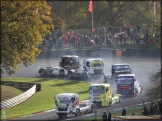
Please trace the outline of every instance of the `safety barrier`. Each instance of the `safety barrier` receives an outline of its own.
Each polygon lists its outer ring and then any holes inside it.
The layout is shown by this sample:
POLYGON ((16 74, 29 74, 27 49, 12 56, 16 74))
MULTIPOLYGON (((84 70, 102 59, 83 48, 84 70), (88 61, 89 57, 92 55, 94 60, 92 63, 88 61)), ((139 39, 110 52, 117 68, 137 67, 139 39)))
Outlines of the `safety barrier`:
POLYGON ((116 57, 116 54, 118 55, 117 56, 128 57, 161 57, 161 49, 135 49, 137 48, 127 49, 123 50, 124 49, 118 49, 122 51, 118 52, 120 53, 117 53, 116 52, 117 49, 108 49, 102 48, 104 49, 86 49, 74 50, 76 49, 68 50, 59 50, 48 52, 43 52, 36 58, 38 59, 42 59, 57 58, 63 55, 67 54, 78 55, 80 57, 96 57, 94 56, 103 57, 116 57))
POLYGON ((25 92, 17 96, 7 100, 1 102, 1 109, 4 109, 13 107, 25 101, 30 98, 34 93, 35 95, 36 89, 36 85, 34 85, 34 86, 25 92))

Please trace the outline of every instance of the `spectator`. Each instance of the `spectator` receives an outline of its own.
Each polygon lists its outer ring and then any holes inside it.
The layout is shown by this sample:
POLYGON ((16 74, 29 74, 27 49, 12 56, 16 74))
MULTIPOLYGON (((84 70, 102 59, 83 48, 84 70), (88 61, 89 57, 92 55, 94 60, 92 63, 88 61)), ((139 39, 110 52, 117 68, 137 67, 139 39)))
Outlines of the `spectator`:
POLYGON ((113 26, 109 25, 108 30, 108 34, 111 34, 112 32, 112 27, 113 26))
POLYGON ((147 44, 149 40, 149 36, 148 31, 146 31, 145 40, 145 41, 147 44))
POLYGON ((134 43, 136 43, 137 39, 137 34, 135 33, 134 32, 133 37, 134 43))
POLYGON ((130 24, 127 24, 126 29, 128 37, 130 37, 130 24))
POLYGON ((139 23, 136 27, 137 29, 137 33, 140 33, 141 27, 139 23))
POLYGON ((133 44, 133 34, 131 32, 131 39, 130 37, 131 41, 131 44, 133 44))
POLYGON ((161 111, 162 109, 161 110, 162 106, 162 100, 159 100, 158 104, 159 114, 160 115, 162 115, 161 111))
POLYGON ((109 110, 108 117, 108 121, 111 121, 111 117, 112 115, 110 111, 109 110))
POLYGON ((135 116, 135 114, 136 113, 132 112, 132 116, 135 116))
POLYGON ((122 116, 126 116, 126 109, 124 107, 122 111, 122 116))
POLYGON ((154 115, 153 111, 154 113, 153 109, 154 110, 152 105, 150 105, 150 110, 149 111, 150 115, 154 115))
POLYGON ((123 35, 121 34, 119 35, 120 43, 121 45, 123 42, 123 35))
POLYGON ((144 108, 144 116, 148 116, 148 110, 146 106, 144 108))
POLYGON ((157 110, 157 104, 155 103, 153 103, 154 107, 154 111, 156 114, 157 110))
POLYGON ((102 114, 103 121, 107 121, 107 115, 105 111, 103 115, 102 114))
POLYGON ((95 42, 97 46, 99 43, 99 38, 97 34, 95 37, 95 42))
POLYGON ((124 43, 126 43, 127 35, 125 34, 123 34, 124 39, 124 43))

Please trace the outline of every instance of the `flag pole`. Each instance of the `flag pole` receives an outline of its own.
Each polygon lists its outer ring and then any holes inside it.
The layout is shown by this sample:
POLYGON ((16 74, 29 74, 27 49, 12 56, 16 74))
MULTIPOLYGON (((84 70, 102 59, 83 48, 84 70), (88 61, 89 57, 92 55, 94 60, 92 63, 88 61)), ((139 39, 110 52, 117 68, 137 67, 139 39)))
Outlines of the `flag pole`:
POLYGON ((92 3, 92 38, 93 36, 93 1, 92 3))

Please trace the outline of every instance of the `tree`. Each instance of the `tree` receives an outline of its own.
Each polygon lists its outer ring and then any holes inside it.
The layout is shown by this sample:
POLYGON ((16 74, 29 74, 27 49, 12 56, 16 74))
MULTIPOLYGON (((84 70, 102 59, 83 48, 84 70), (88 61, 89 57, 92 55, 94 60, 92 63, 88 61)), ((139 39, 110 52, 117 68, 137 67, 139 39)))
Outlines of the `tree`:
POLYGON ((162 74, 161 69, 161 67, 159 67, 157 71, 150 76, 151 87, 149 87, 146 89, 146 93, 145 93, 147 97, 153 100, 157 99, 161 99, 161 95, 162 85, 162 80, 161 75, 162 77, 161 72, 162 74))
POLYGON ((7 1, 1 1, 1 70, 0 70, 2 75, 5 71, 8 75, 14 74, 17 69, 22 68, 22 65, 25 65, 27 67, 33 63, 34 63, 35 59, 35 58, 40 52, 40 50, 36 47, 37 45, 42 43, 42 38, 46 36, 48 34, 50 34, 50 32, 54 27, 52 23, 52 18, 49 17, 50 13, 51 7, 47 5, 45 1, 38 1, 40 2, 34 1, 13 1, 15 2, 7 1))

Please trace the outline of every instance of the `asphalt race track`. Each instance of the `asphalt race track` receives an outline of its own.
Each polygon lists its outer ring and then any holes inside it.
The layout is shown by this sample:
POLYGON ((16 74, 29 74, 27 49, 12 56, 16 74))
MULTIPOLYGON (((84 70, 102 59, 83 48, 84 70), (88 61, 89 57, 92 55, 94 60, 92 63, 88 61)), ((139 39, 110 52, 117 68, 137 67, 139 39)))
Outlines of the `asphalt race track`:
MULTIPOLYGON (((103 58, 105 62, 105 67, 106 73, 110 73, 111 69, 111 65, 117 63, 129 63, 131 67, 132 71, 132 73, 136 74, 137 79, 144 87, 144 92, 135 97, 124 97, 122 103, 117 104, 113 105, 110 107, 103 107, 97 108, 97 113, 102 112, 114 109, 126 107, 133 105, 142 103, 141 97, 146 102, 150 101, 144 96, 145 90, 147 87, 151 85, 151 84, 149 81, 149 75, 154 72, 155 72, 157 68, 161 66, 161 59, 159 58, 125 58, 121 57, 117 58, 113 57, 115 58, 103 58)), ((34 77, 32 78, 37 77, 41 78, 38 73, 38 69, 41 67, 52 66, 58 66, 58 59, 39 59, 32 65, 27 68, 24 68, 20 70, 15 74, 10 77, 34 77)), ((28 120, 48 120, 48 118, 52 120, 58 120, 58 116, 57 118, 54 111, 50 111, 52 112, 41 113, 43 114, 37 114, 30 116, 22 118, 19 119, 28 120)), ((93 79, 87 81, 91 83, 102 83, 104 82, 103 78, 99 78, 101 79, 97 79, 93 80, 93 79)), ((78 117, 59 119, 61 120, 78 119, 86 116, 91 114, 85 114, 87 115, 78 116, 78 117)), ((112 83, 112 89, 113 93, 116 93, 116 87, 115 83, 112 83)), ((82 66, 82 60, 85 58, 80 58, 81 61, 80 62, 82 66)), ((5 74, 1 75, 4 77, 9 77, 5 74)))

